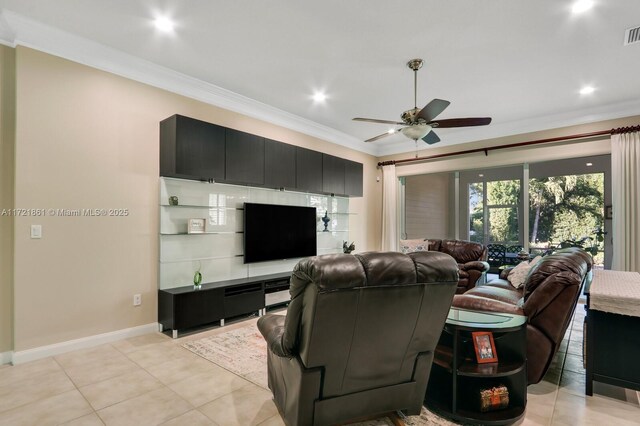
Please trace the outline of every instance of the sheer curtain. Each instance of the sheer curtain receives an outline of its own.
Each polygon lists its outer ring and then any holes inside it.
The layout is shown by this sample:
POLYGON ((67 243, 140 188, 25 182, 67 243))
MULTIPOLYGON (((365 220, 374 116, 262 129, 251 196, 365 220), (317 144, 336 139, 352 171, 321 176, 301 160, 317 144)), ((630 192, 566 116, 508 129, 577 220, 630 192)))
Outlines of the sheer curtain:
POLYGON ((382 213, 382 251, 397 251, 398 242, 397 227, 397 194, 398 180, 396 176, 396 172, 395 165, 386 165, 382 167, 383 182, 382 213))
POLYGON ((612 237, 613 247, 612 269, 616 270, 640 272, 640 131, 613 134, 611 139, 612 183, 613 229, 612 237))

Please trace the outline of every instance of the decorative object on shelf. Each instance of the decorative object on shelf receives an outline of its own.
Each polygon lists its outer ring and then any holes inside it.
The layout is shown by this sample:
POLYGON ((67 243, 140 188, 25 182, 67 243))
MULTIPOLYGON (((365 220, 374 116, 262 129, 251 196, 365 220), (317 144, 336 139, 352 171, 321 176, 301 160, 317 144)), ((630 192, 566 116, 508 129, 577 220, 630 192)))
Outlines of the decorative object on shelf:
POLYGON ((328 227, 329 221, 330 223, 330 218, 328 217, 328 213, 329 212, 325 211, 325 215, 323 216, 321 220, 322 220, 324 224, 324 228, 323 232, 329 232, 328 227))
POLYGON ((353 241, 350 245, 347 245, 347 241, 344 241, 343 244, 343 251, 345 254, 349 254, 353 251, 355 250, 355 245, 353 241))
POLYGON ((187 229, 188 234, 201 234, 205 232, 205 229, 206 219, 202 218, 194 218, 188 220, 188 231, 187 229))
POLYGON ((478 331, 480 332, 472 332, 472 338, 478 363, 484 363, 497 362, 498 360, 497 354, 494 342, 492 332, 478 331))
POLYGON ((170 196, 168 200, 169 201, 169 205, 174 206, 176 206, 180 203, 179 202, 178 196, 170 196))
POLYGON ((500 385, 496 387, 485 389, 481 389, 479 393, 480 395, 480 411, 483 412, 492 411, 507 408, 509 404, 509 392, 507 387, 503 385, 500 385))
POLYGON ((202 275, 200 271, 196 271, 194 274, 194 279, 193 277, 194 285, 195 287, 200 288, 201 286, 202 279, 202 275))
POLYGON ((198 268, 194 274, 193 280, 194 286, 194 287, 198 289, 201 287, 202 279, 202 275, 200 271, 201 267, 201 263, 199 262, 198 268))

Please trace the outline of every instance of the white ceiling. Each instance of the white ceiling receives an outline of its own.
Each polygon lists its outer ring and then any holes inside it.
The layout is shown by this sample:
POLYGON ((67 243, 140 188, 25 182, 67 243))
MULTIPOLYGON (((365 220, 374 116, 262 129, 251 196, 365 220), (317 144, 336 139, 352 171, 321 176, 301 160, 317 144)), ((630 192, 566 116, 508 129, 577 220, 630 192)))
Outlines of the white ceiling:
POLYGON ((640 25, 640 0, 596 1, 595 8, 579 16, 571 14, 572 0, 395 0, 254 1, 192 0, 1 0, 0 41, 10 45, 23 44, 126 75, 126 66, 139 69, 128 73, 131 77, 161 86, 152 75, 173 70, 172 79, 188 76, 190 96, 225 105, 193 88, 211 93, 221 88, 234 92, 218 91, 216 96, 236 99, 234 109, 377 155, 414 151, 414 142, 398 134, 368 145, 360 141, 388 130, 386 125, 352 122, 356 116, 396 120, 401 112, 413 106, 413 74, 404 64, 411 58, 424 58, 425 64, 418 76, 418 107, 437 97, 451 101, 451 105, 439 118, 492 116, 491 126, 461 129, 440 129, 441 146, 556 127, 640 114, 640 43, 623 47, 624 29, 640 25), (161 34, 151 24, 158 14, 168 15, 177 22, 174 34, 161 34), (324 90, 329 98, 324 104, 316 104, 310 99, 315 90, 324 90), (579 96, 578 90, 587 83, 598 89, 590 96, 579 96))

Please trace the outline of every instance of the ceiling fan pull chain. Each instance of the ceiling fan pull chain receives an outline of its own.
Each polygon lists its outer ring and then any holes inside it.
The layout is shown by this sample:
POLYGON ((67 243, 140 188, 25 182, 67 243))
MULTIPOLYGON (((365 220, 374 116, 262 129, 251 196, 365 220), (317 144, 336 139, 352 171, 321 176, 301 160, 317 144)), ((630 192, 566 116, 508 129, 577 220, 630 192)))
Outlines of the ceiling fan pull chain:
POLYGON ((415 158, 418 158, 418 145, 417 140, 413 141, 415 142, 415 158))

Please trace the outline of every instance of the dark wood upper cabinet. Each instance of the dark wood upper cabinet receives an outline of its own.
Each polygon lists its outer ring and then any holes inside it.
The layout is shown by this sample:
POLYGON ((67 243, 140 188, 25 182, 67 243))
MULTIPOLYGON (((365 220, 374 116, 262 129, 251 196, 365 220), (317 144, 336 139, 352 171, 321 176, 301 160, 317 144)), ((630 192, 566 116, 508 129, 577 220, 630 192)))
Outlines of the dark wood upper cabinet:
POLYGON ((225 128, 206 122, 178 115, 174 115, 160 122, 160 176, 178 177, 201 180, 225 180, 225 128))
POLYGON ((323 154, 323 192, 330 194, 341 195, 345 195, 345 161, 344 159, 326 154, 323 154))
POLYGON ((359 197, 363 197, 363 164, 353 161, 345 160, 345 194, 350 196, 359 197))
POLYGON ((363 193, 363 164, 300 147, 283 143, 176 114, 160 122, 160 176, 199 180, 224 182, 308 192, 361 197, 363 193))
POLYGON ((230 183, 234 183, 260 185, 264 185, 265 145, 264 138, 243 132, 231 129, 226 129, 226 171, 225 180, 230 183))
POLYGON ((296 147, 296 186, 298 190, 311 192, 322 193, 323 191, 323 155, 322 153, 299 147, 296 147))
POLYGON ((268 139, 265 139, 265 160, 264 169, 265 173, 264 180, 264 187, 275 188, 296 189, 296 147, 291 145, 268 139))

